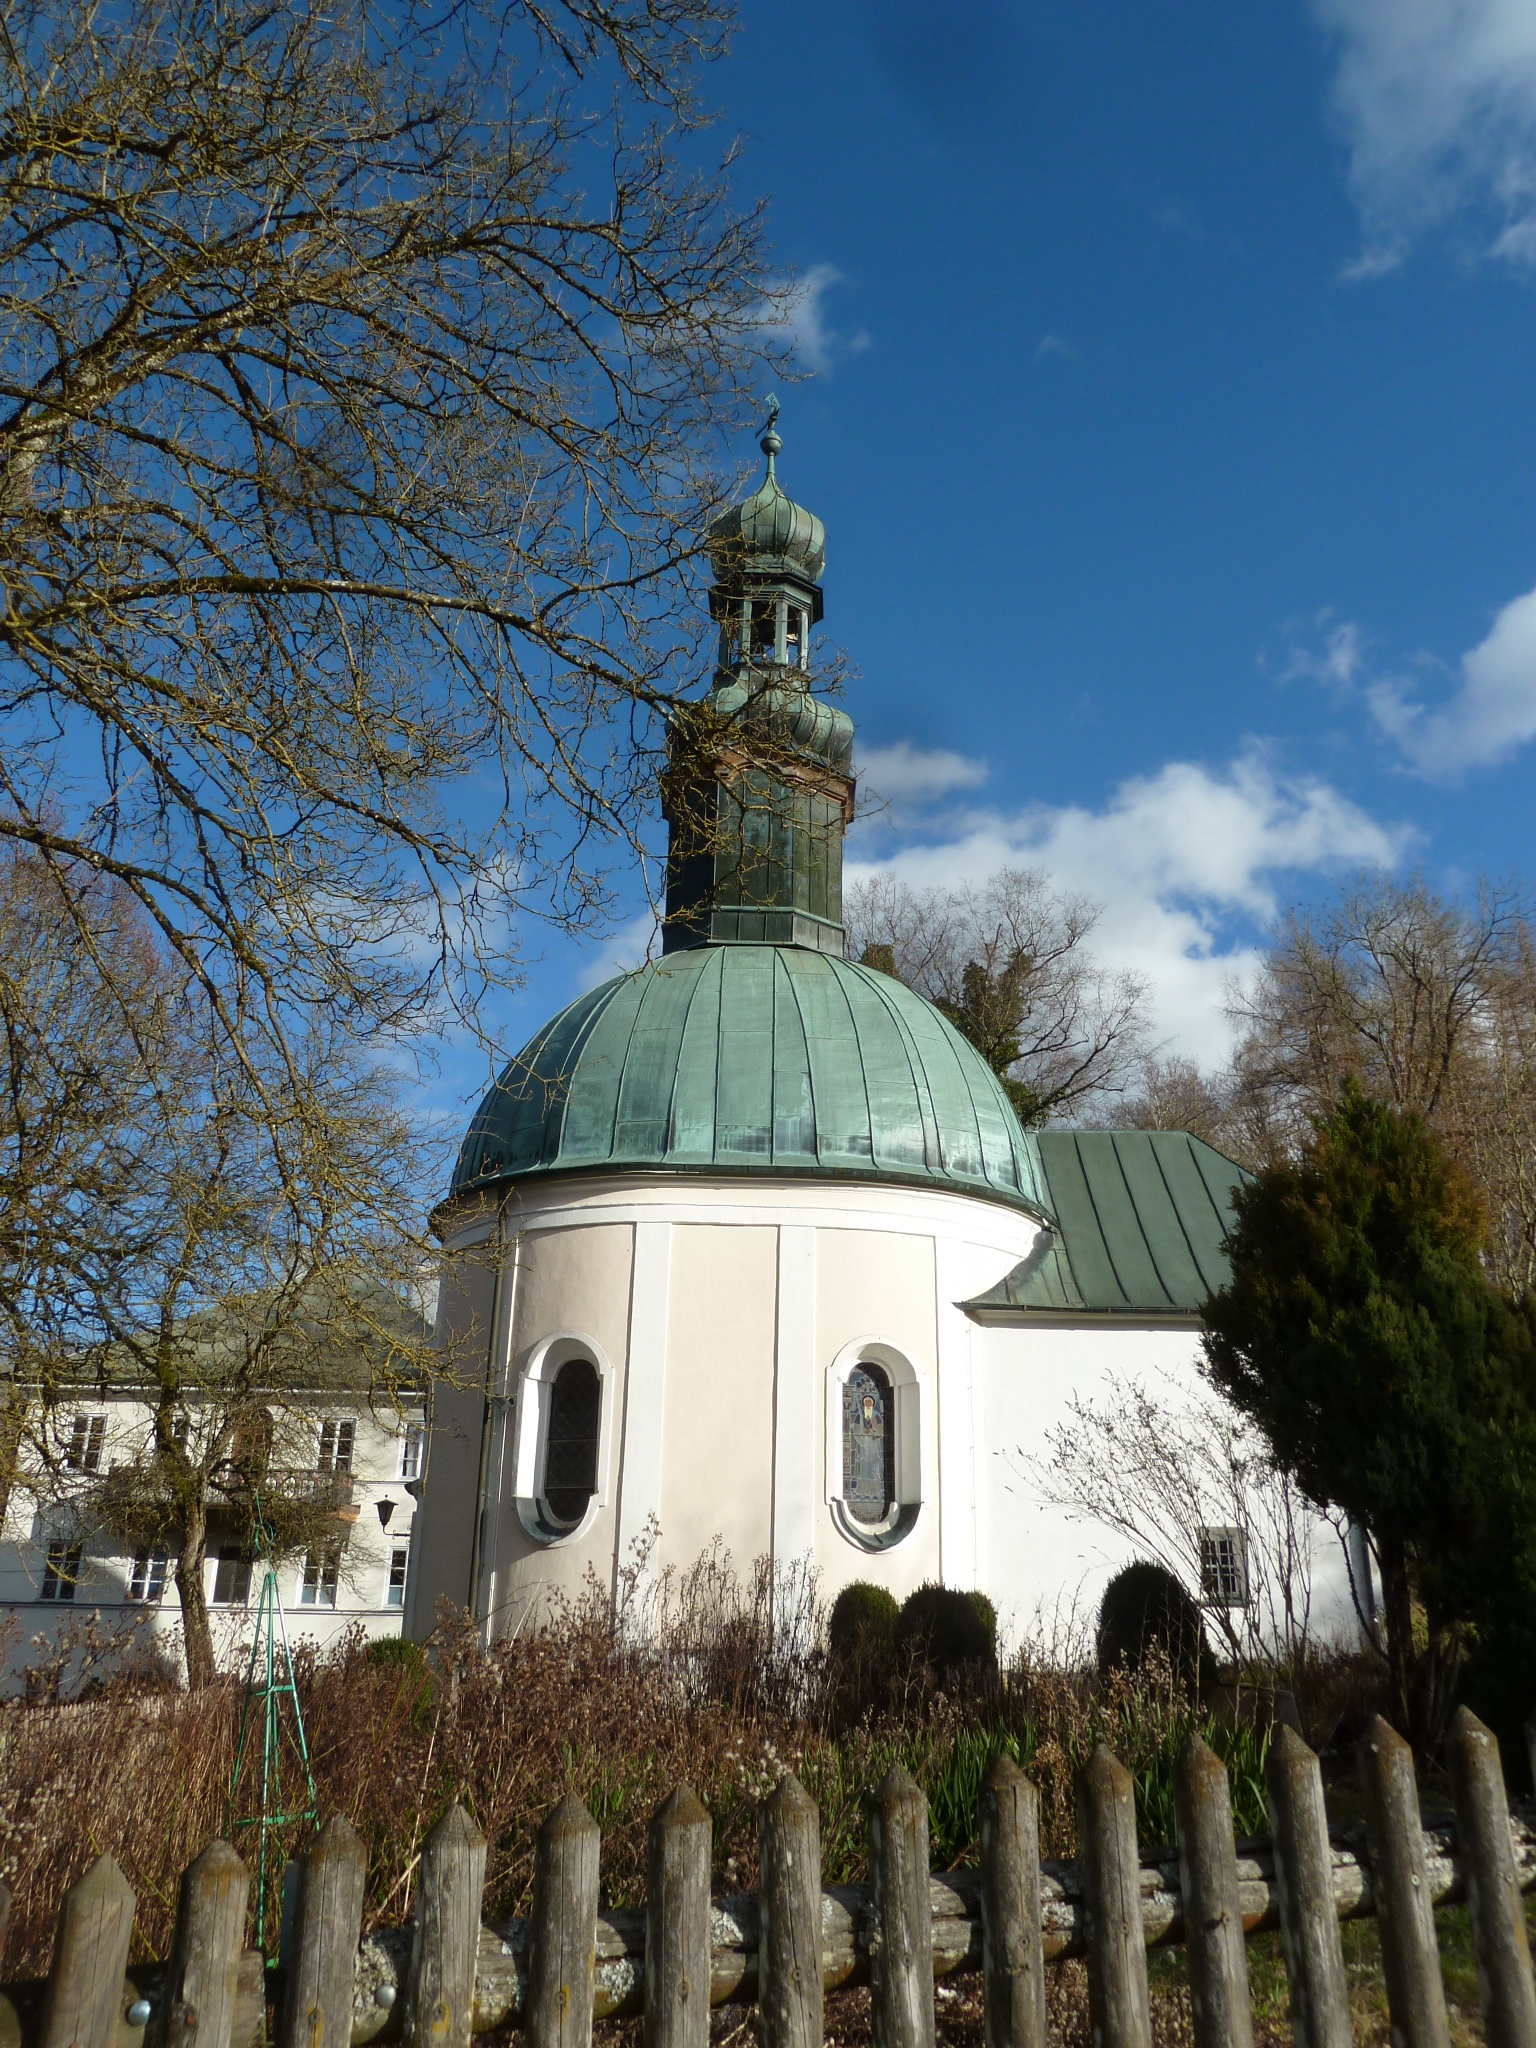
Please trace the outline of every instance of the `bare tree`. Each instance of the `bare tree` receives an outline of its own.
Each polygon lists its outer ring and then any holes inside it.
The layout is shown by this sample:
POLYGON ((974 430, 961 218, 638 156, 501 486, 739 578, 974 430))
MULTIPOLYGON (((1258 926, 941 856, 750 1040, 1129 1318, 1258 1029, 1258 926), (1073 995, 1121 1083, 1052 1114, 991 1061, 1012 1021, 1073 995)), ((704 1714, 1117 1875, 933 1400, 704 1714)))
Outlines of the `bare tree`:
POLYGON ((12 853, 0 860, 0 1016, 5 1030, 0 1132, 0 1334, 13 1438, 10 1480, 47 1514, 66 1513, 108 1526, 125 1544, 174 1557, 191 1682, 204 1683, 214 1670, 203 1578, 210 1528, 249 1543, 257 1496, 284 1547, 343 1539, 335 1485, 315 1487, 315 1407, 330 1398, 402 1415, 434 1364, 419 1297, 425 1248, 415 1214, 421 1143, 384 1072, 359 1054, 342 1025, 317 1019, 255 1076, 211 1024, 199 981, 166 953, 132 895, 111 878, 73 878, 66 901, 54 860, 12 853), (87 1391, 121 1399, 130 1418, 126 1454, 87 1485, 71 1440, 72 1414, 87 1391))
MULTIPOLYGON (((734 216, 700 146, 697 70, 723 48, 729 15, 716 0, 456 0, 454 5, 143 0, 103 6, 0 0, 0 195, 0 837, 51 862, 66 903, 86 877, 108 876, 135 899, 239 1056, 258 1035, 283 1066, 296 1016, 322 1008, 360 1030, 408 1030, 445 993, 471 1013, 478 988, 515 969, 517 919, 534 911, 574 927, 603 915, 607 852, 633 843, 676 691, 693 674, 692 607, 678 601, 720 486, 705 459, 719 429, 737 421, 760 347, 765 286, 760 218, 734 216)), ((271 1061, 251 1052, 247 1072, 260 1093, 271 1061)))
POLYGON ((1145 984, 1135 975, 1108 971, 1095 960, 1088 946, 1099 912, 1087 899, 1057 893, 1042 873, 1003 868, 983 889, 916 890, 884 877, 856 884, 847 891, 844 909, 850 954, 895 975, 944 1010, 1003 1078, 1025 1123, 1042 1123, 1054 1116, 1081 1116, 1123 1090, 1139 1061, 1145 1038, 1145 984))
POLYGON ((1230 1407, 1207 1394, 1194 1405, 1170 1388, 1163 1399, 1133 1380, 1117 1384, 1099 1404, 1073 1398, 1068 1420, 1050 1433, 1046 1457, 1027 1461, 1029 1475, 1041 1498, 1126 1537, 1138 1553, 1161 1565, 1198 1597, 1238 1671, 1279 1660, 1289 1670, 1304 1664, 1311 1633, 1312 1539, 1320 1518, 1230 1407), (1217 1584, 1209 1542, 1213 1531, 1237 1537, 1227 1569, 1242 1583, 1217 1584))
POLYGON ((1489 1267, 1498 1285, 1519 1292, 1536 1282, 1536 949, 1521 891, 1484 881, 1471 902, 1447 901, 1423 884, 1371 873, 1324 907, 1290 912, 1252 989, 1234 999, 1230 1013, 1242 1032, 1227 1087, 1230 1119, 1241 1128, 1249 1159, 1293 1152, 1351 1077, 1394 1108, 1419 1112, 1472 1175, 1489 1216, 1489 1267))

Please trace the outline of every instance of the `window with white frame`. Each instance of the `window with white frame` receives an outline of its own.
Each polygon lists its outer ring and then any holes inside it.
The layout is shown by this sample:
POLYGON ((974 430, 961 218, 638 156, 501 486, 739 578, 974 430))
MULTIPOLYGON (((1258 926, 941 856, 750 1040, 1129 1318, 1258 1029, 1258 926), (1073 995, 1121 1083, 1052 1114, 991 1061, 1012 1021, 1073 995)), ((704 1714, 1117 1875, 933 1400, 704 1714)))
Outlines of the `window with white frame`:
POLYGON ((212 1605, 223 1607, 243 1607, 248 1603, 252 1568, 250 1559, 239 1544, 226 1544, 219 1547, 216 1560, 212 1605))
POLYGON ((829 1369, 827 1392, 827 1497, 837 1529, 860 1549, 884 1549, 902 1540, 916 1524, 922 1501, 921 1388, 914 1366, 903 1354, 885 1343, 866 1342, 850 1347, 829 1369))
POLYGON ((585 1529, 597 1507, 605 1502, 611 1393, 607 1367, 599 1349, 575 1332, 552 1335, 530 1353, 521 1370, 511 1424, 512 1495, 516 1513, 526 1533, 540 1543, 556 1543, 585 1529))
POLYGON ((321 1427, 317 1463, 317 1470, 322 1473, 351 1471, 355 1446, 356 1422, 350 1418, 325 1420, 321 1427))
POLYGON ((47 1545, 41 1595, 44 1601, 71 1602, 75 1599, 82 1566, 83 1544, 65 1539, 56 1539, 47 1545))
POLYGON ((406 1426, 401 1442, 399 1479, 407 1484, 420 1479, 423 1471, 426 1433, 424 1424, 414 1423, 406 1426))
POLYGON ((168 1570, 168 1556, 160 1552, 141 1550, 133 1557, 125 1597, 131 1602, 155 1603, 163 1596, 168 1570))
POLYGON ((323 1545, 310 1551, 306 1558, 300 1592, 300 1605, 331 1609, 336 1608, 339 1579, 339 1545, 323 1545))
POLYGON ((1209 1527, 1199 1530, 1202 1597, 1208 1605, 1232 1608, 1247 1606, 1250 1598, 1246 1538, 1243 1530, 1233 1527, 1209 1527))
POLYGON ((391 1549, 386 1586, 386 1606, 390 1608, 403 1608, 410 1553, 408 1540, 395 1543, 391 1549))
POLYGON ((104 1446, 106 1416, 102 1413, 80 1413, 73 1417, 65 1461, 68 1470, 94 1474, 100 1470, 104 1446))

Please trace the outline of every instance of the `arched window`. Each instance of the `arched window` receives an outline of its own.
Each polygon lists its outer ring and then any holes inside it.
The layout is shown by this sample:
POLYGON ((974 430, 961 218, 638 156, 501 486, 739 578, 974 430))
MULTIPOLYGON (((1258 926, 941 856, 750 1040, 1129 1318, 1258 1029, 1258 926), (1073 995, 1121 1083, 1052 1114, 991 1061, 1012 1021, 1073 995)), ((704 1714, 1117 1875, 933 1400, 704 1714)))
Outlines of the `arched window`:
POLYGON ((826 1371, 827 1404, 825 1413, 826 1497, 835 1527, 846 1540, 863 1550, 882 1551, 904 1540, 917 1523, 923 1504, 922 1387, 913 1362, 893 1345, 874 1339, 859 1339, 835 1359, 826 1371))
POLYGON ((584 1358, 568 1358, 558 1369, 549 1390, 542 1501, 549 1520, 559 1528, 572 1528, 581 1520, 596 1489, 601 1409, 601 1380, 595 1364, 584 1358))
POLYGON ((880 1366, 866 1360, 850 1370, 843 1386, 843 1500, 847 1511, 859 1524, 876 1525, 886 1522, 896 1501, 895 1457, 896 1451, 895 1403, 890 1379, 880 1366))

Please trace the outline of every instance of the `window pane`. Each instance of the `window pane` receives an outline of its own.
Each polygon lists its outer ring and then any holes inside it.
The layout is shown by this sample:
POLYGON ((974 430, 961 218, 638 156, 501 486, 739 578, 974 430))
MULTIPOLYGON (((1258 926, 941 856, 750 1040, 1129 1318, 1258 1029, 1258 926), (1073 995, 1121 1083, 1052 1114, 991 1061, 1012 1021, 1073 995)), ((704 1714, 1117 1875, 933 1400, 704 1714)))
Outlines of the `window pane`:
POLYGON ((80 1572, 83 1546, 56 1540, 47 1547, 41 1598, 48 1601, 73 1601, 80 1572))
POLYGON ((400 1477, 406 1481, 413 1481, 421 1477, 425 1432, 423 1426, 414 1424, 407 1427, 402 1445, 400 1477))
POLYGON ((864 1363, 850 1372, 843 1391, 843 1486, 846 1509, 858 1521, 877 1524, 886 1518, 895 1502, 895 1441, 893 1393, 888 1379, 880 1367, 864 1363))
POLYGON ((335 1468, 338 1472, 352 1470, 356 1425, 354 1420, 340 1420, 336 1426, 335 1468))
POLYGON ((559 1367, 550 1391, 543 1497, 549 1513, 555 1521, 569 1527, 581 1519, 595 1489, 602 1385, 596 1367, 588 1360, 574 1359, 559 1367))
POLYGON ((392 1549, 386 1596, 386 1604, 391 1607, 402 1607, 407 1573, 409 1551, 407 1545, 399 1544, 392 1549))
POLYGON ((224 1545, 220 1548, 216 1566, 213 1605, 245 1605, 248 1599, 251 1571, 250 1561, 242 1555, 239 1546, 224 1545))

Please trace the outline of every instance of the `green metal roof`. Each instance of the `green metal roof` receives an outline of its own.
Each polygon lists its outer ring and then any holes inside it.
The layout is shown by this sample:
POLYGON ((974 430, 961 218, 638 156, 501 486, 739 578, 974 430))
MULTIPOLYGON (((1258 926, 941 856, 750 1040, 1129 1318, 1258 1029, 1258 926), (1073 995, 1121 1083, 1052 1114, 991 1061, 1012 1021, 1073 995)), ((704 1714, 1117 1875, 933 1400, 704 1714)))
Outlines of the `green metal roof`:
POLYGON ((1034 1134, 1045 1179, 1046 1208, 1054 1221, 1023 1262, 994 1287, 964 1306, 986 1319, 1021 1314, 1192 1318, 1229 1277, 1229 1263, 1219 1247, 1231 1224, 1232 1193, 1247 1177, 1244 1170, 1202 1141, 1180 1132, 1062 1130, 1034 1134))
POLYGON ((579 998, 550 1022, 509 1065, 476 1114, 454 1170, 453 1192, 579 1170, 676 1169, 766 1175, 834 1176, 935 1185, 1041 1212, 1043 1195, 1033 1135, 1023 1133, 1005 1093, 982 1058, 936 1009, 890 976, 807 948, 736 943, 668 954, 579 998))

